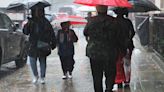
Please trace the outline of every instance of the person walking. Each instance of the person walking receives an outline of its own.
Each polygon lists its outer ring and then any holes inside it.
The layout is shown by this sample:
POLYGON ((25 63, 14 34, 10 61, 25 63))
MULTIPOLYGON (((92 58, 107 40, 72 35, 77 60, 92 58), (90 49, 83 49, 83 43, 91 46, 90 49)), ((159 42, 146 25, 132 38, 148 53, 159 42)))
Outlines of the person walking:
POLYGON ((55 34, 51 25, 49 21, 45 18, 44 13, 44 7, 32 7, 31 10, 32 18, 28 18, 28 22, 24 25, 23 32, 24 34, 29 35, 29 49, 28 53, 30 61, 30 63, 34 77, 32 82, 35 83, 37 83, 39 77, 38 73, 37 64, 37 59, 39 60, 40 64, 40 81, 43 85, 45 83, 46 71, 46 60, 47 56, 51 54, 51 49, 55 49, 56 45, 56 41, 55 34))
POLYGON ((72 72, 74 68, 74 62, 75 64, 74 55, 74 42, 77 42, 78 40, 78 38, 74 31, 75 30, 70 29, 70 22, 68 21, 63 22, 61 24, 61 28, 63 29, 58 30, 57 38, 58 54, 60 58, 62 68, 63 72, 63 77, 62 77, 63 79, 72 78, 72 72))
POLYGON ((88 21, 89 21, 92 16, 92 12, 88 12, 87 15, 88 16, 84 18, 88 21))
POLYGON ((92 72, 94 88, 95 92, 103 92, 103 84, 102 80, 103 78, 103 74, 104 74, 106 79, 105 80, 106 87, 105 92, 112 92, 113 86, 115 81, 116 69, 116 62, 118 50, 118 35, 117 37, 118 31, 116 25, 117 25, 114 18, 111 16, 107 15, 107 11, 108 7, 103 5, 97 5, 96 8, 98 15, 91 18, 90 17, 90 21, 87 24, 84 30, 84 34, 88 43, 86 49, 86 54, 89 58, 92 72))
POLYGON ((126 8, 119 8, 119 7, 114 10, 114 12, 117 14, 117 18, 116 18, 119 25, 120 31, 119 35, 120 39, 120 45, 119 54, 117 62, 117 74, 116 78, 115 83, 119 85, 118 86, 119 88, 123 87, 122 84, 123 83, 125 83, 127 87, 128 83, 129 85, 130 79, 130 71, 126 71, 124 70, 128 70, 130 69, 125 69, 125 68, 130 67, 130 62, 129 62, 131 58, 132 52, 134 47, 132 38, 134 37, 135 33, 133 26, 133 25, 130 19, 128 19, 128 9, 126 8), (126 67, 124 68, 124 65, 125 63, 126 67), (125 60, 125 58, 127 59, 129 60, 125 60))

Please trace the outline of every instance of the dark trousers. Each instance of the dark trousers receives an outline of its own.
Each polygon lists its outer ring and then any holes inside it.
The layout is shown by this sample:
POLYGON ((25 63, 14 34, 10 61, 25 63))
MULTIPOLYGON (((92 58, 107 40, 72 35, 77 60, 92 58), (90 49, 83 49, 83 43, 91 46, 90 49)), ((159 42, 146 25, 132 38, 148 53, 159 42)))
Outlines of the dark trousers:
POLYGON ((111 60, 106 60, 98 58, 90 58, 91 67, 93 79, 94 84, 94 88, 95 92, 103 92, 103 84, 102 80, 103 78, 103 74, 104 74, 106 79, 105 80, 106 88, 105 92, 112 92, 113 86, 115 82, 116 70, 116 58, 112 57, 111 60))
POLYGON ((73 55, 69 55, 71 56, 60 56, 61 63, 63 72, 65 75, 66 72, 70 72, 70 74, 73 70, 75 61, 74 60, 73 55))

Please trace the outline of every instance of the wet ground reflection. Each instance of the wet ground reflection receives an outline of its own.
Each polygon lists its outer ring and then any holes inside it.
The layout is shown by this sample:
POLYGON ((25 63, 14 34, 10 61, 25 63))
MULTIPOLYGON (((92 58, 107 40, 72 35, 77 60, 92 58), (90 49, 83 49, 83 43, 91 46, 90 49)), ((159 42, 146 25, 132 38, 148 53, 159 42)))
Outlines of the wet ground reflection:
POLYGON ((62 82, 62 88, 61 92, 76 92, 75 87, 74 89, 74 85, 72 79, 68 80, 66 80, 62 82))
POLYGON ((0 71, 0 79, 10 75, 13 75, 11 74, 15 72, 19 69, 17 69, 14 62, 10 62, 12 63, 4 64, 2 65, 0 71))
MULTIPOLYGON (((62 72, 59 58, 56 52, 58 51, 54 50, 51 55, 47 58, 47 67, 46 84, 42 85, 38 80, 38 83, 36 84, 32 84, 31 82, 32 78, 31 67, 30 69, 29 61, 26 66, 20 69, 14 69, 14 63, 12 66, 13 69, 6 69, 10 71, 9 72, 5 72, 5 70, 3 70, 4 72, 2 73, 6 73, 9 74, 5 76, 0 79, 0 92, 94 92, 93 86, 93 82, 91 73, 89 60, 85 55, 85 47, 86 43, 84 40, 86 39, 82 39, 76 44, 75 51, 76 49, 75 56, 75 62, 76 60, 75 67, 73 73, 73 78, 71 79, 63 80, 62 77, 62 72)), ((131 92, 129 88, 119 89, 116 87, 114 92, 131 92)))

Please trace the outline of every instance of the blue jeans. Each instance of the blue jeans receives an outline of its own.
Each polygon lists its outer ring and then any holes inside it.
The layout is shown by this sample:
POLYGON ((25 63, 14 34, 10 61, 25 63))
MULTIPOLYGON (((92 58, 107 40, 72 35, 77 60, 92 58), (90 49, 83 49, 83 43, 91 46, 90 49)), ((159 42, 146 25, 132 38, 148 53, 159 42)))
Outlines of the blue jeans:
POLYGON ((38 74, 37 63, 37 58, 39 59, 40 65, 40 76, 41 78, 45 78, 46 70, 46 57, 34 57, 30 57, 30 63, 32 71, 35 77, 36 76, 37 78, 38 74))

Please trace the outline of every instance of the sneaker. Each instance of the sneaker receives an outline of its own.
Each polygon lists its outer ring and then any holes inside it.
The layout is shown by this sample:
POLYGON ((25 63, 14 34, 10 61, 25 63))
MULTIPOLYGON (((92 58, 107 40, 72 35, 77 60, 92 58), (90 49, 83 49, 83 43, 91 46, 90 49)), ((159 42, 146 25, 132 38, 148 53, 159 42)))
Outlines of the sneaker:
POLYGON ((32 83, 37 83, 38 79, 38 78, 39 77, 35 76, 32 81, 32 83))
POLYGON ((40 81, 41 84, 45 84, 45 78, 41 78, 40 81))
POLYGON ((68 78, 72 79, 72 75, 68 75, 68 78))
POLYGON ((68 76, 64 75, 63 74, 62 79, 67 79, 67 77, 68 76))
POLYGON ((124 88, 129 88, 129 83, 128 82, 124 84, 124 88))
POLYGON ((68 77, 69 78, 71 79, 72 78, 72 74, 73 73, 69 72, 68 77))

